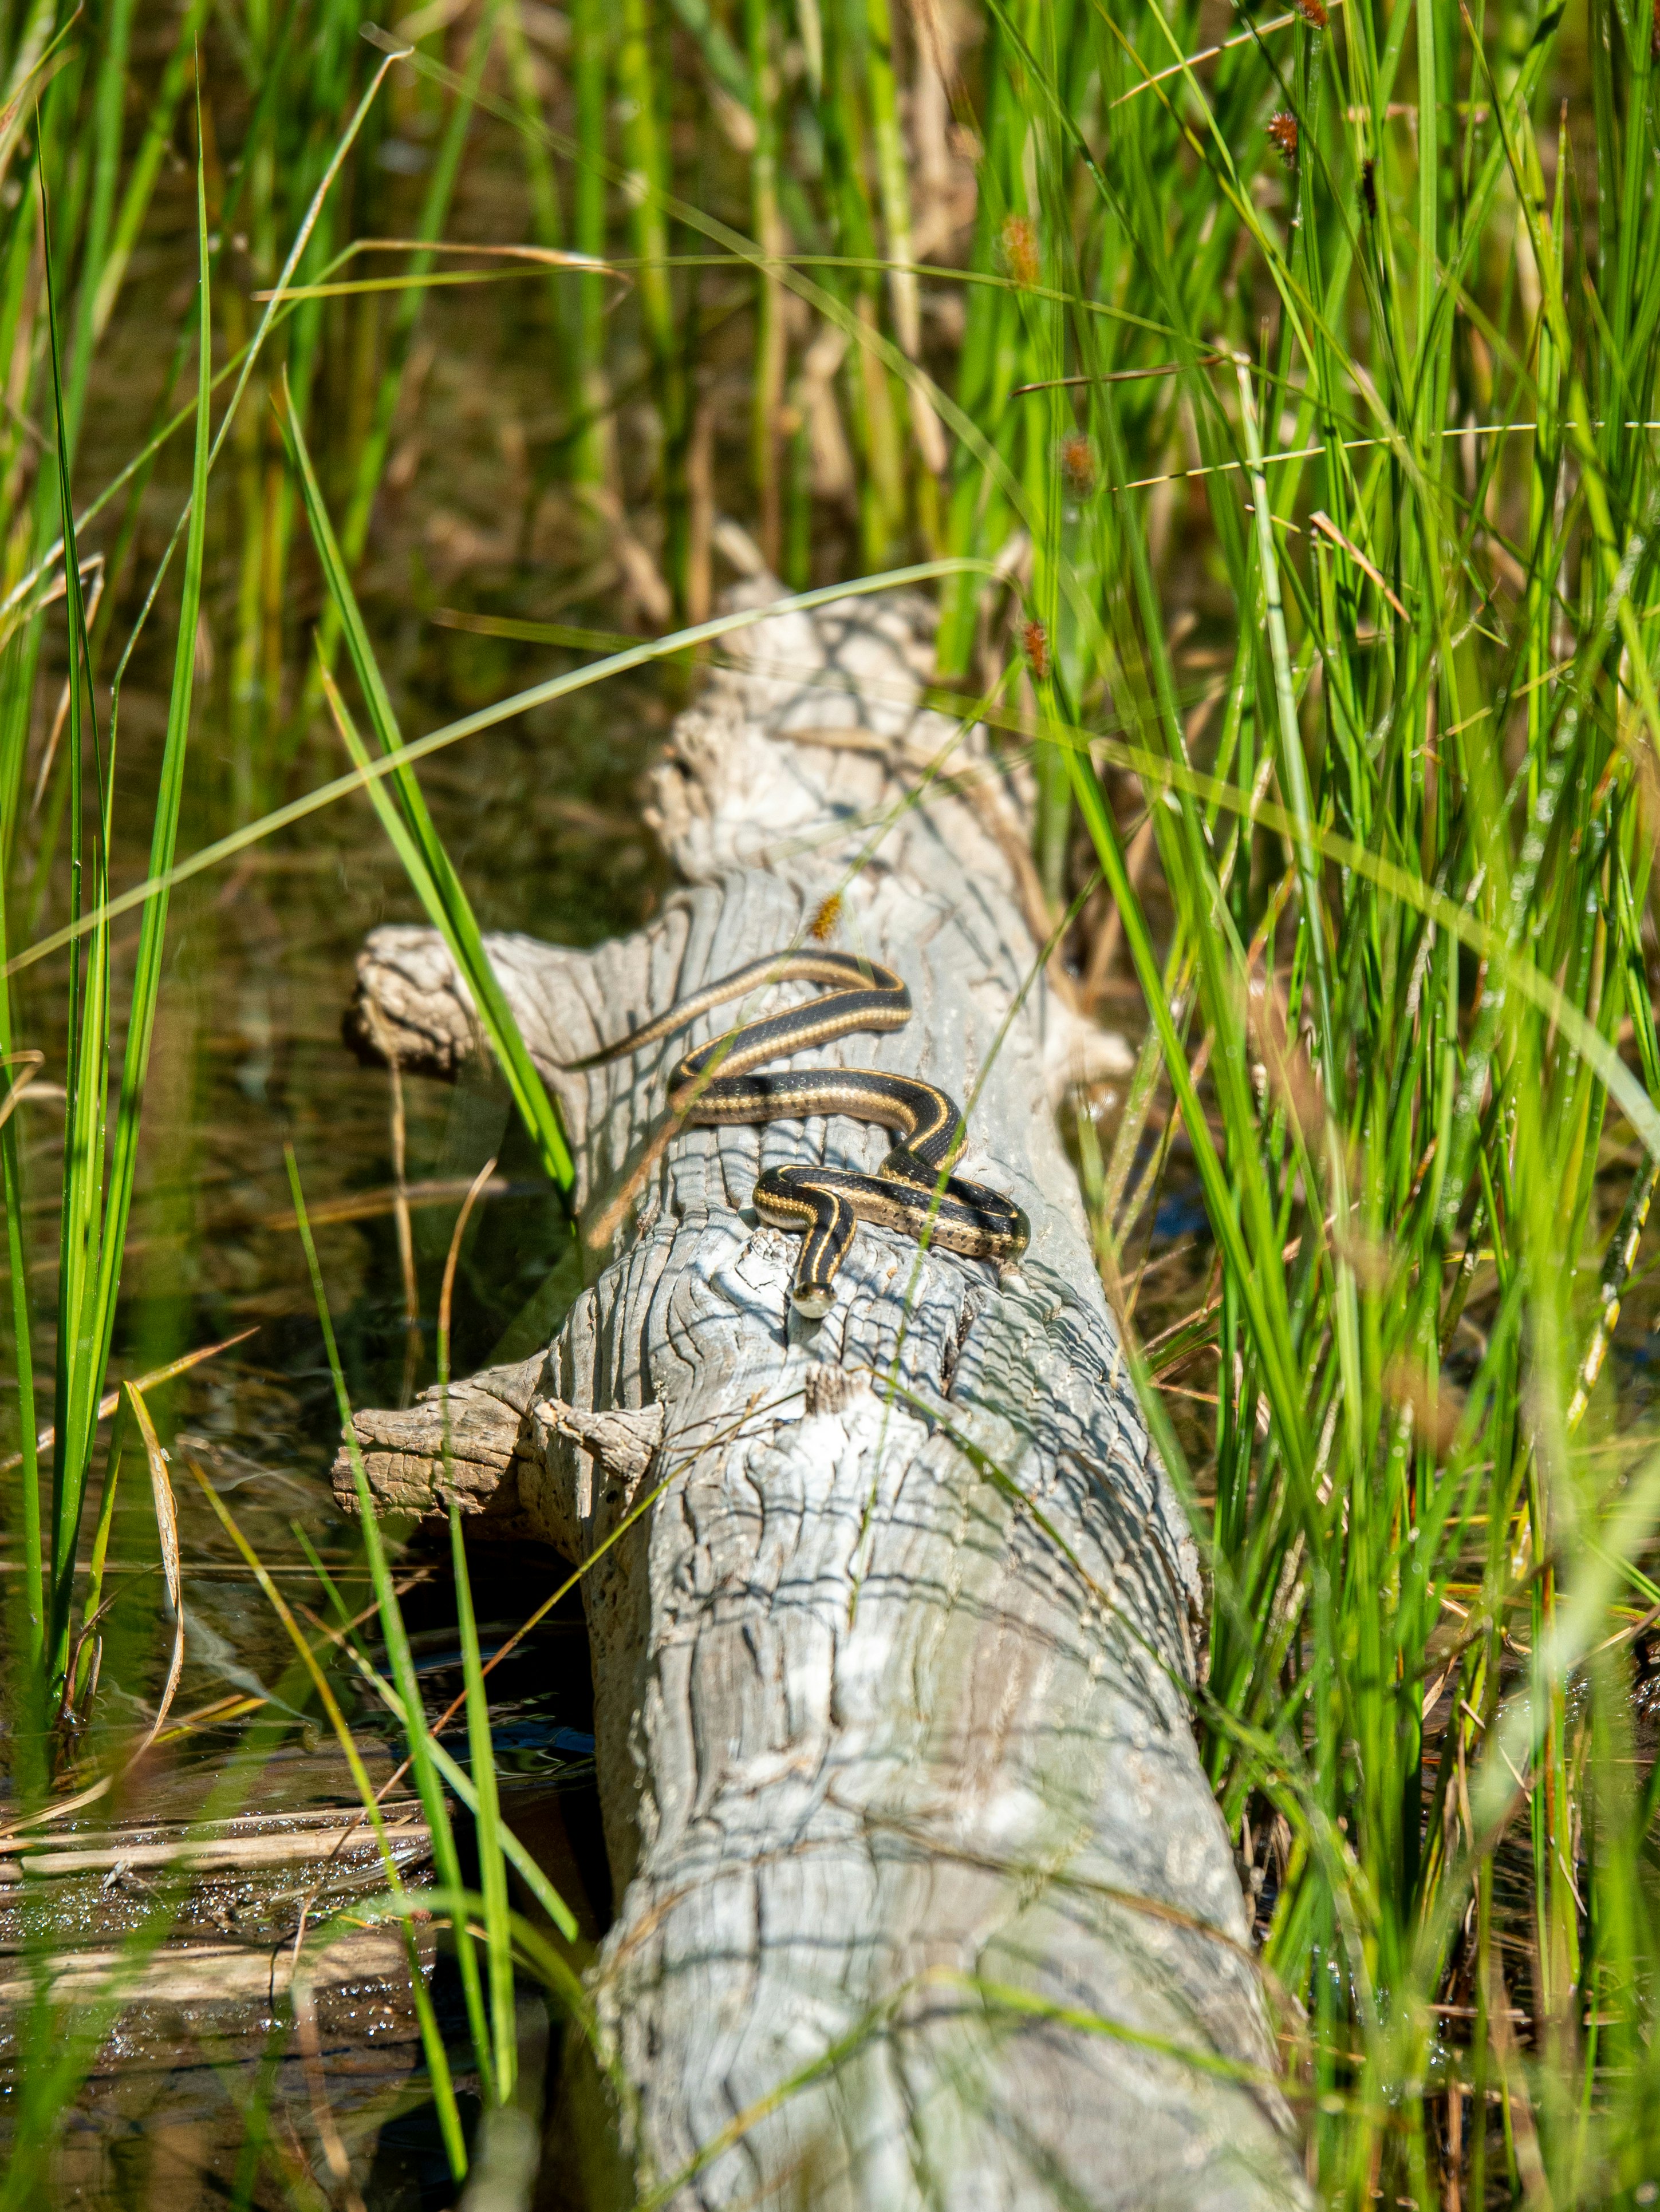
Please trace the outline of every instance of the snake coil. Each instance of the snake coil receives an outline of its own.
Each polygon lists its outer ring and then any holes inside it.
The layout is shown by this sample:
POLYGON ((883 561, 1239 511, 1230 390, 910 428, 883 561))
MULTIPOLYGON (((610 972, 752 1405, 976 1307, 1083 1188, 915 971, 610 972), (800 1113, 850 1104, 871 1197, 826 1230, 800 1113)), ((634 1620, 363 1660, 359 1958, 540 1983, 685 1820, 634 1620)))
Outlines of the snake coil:
POLYGON ((874 1176, 822 1166, 791 1166, 763 1171, 754 1189, 755 1211, 768 1224, 805 1236, 792 1293, 795 1309, 809 1320, 821 1320, 835 1304, 835 1277, 851 1245, 858 1218, 879 1224, 959 1254, 1012 1268, 1030 1242, 1030 1224, 1020 1209, 998 1192, 949 1173, 966 1139, 964 1116, 946 1092, 918 1079, 870 1070, 759 1071, 764 1062, 819 1046, 853 1031, 896 1031, 909 1020, 912 1002, 903 980, 886 967, 848 955, 806 949, 766 956, 705 987, 627 1036, 571 1065, 574 1071, 594 1068, 672 1036, 714 1006, 760 988, 792 980, 829 985, 823 994, 763 1020, 745 1024, 683 1056, 671 1073, 667 1103, 677 1120, 706 1125, 754 1123, 837 1113, 887 1127, 901 1133, 874 1176))

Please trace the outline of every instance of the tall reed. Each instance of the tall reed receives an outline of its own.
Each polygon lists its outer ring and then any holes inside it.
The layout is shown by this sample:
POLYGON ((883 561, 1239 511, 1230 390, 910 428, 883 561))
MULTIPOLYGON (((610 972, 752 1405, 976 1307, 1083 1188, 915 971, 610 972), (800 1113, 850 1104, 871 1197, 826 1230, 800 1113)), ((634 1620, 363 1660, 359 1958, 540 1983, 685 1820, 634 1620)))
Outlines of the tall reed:
MULTIPOLYGON (((143 802, 149 875, 174 863, 188 786, 211 855, 240 851, 368 779, 415 896, 449 936, 551 1181, 569 1179, 563 1138, 522 1045, 496 1004, 471 897, 400 746, 410 710, 383 637, 403 618, 370 568, 414 342, 440 279, 492 283, 439 248, 472 222, 465 186, 481 161, 522 178, 522 230, 588 258, 578 272, 526 265, 550 289, 545 473, 562 474, 571 505, 660 556, 683 601, 698 558, 689 483, 698 393, 710 450, 697 464, 729 507, 752 495, 768 557, 824 585, 922 552, 939 587, 944 698, 973 686, 1012 770, 1031 772, 1034 857, 1057 919, 1098 866, 1113 898, 1065 950, 1102 999, 1146 1030, 1128 1098, 1081 1101, 1085 1188, 1151 1421, 1185 1486, 1214 1585, 1195 1713, 1208 1771, 1259 1911, 1262 1959, 1327 2202, 1639 2203, 1660 2166, 1651 2020, 1660 1947, 1648 1872, 1656 1787, 1629 1656, 1658 1603, 1656 1480, 1642 1421, 1630 1418, 1619 1320, 1649 1263, 1660 1066, 1650 981, 1660 698, 1654 676, 1660 223, 1654 219, 1655 52, 1645 12, 1599 1, 1297 0, 1282 15, 991 0, 951 15, 873 0, 575 3, 563 32, 516 1, 424 12, 406 62, 362 40, 340 0, 210 10, 194 1, 154 52, 131 0, 60 25, 49 5, 0 21, 0 1054, 15 1086, 39 1038, 63 1039, 61 1176, 0 1117, 20 1458, 11 1583, 22 1647, 44 1699, 68 1667, 76 1608, 75 1540, 119 1314, 147 1058, 164 984, 165 898, 148 896, 130 981, 106 895, 132 787, 113 774, 135 635, 167 635, 172 660, 161 768, 143 802), (163 235, 169 149, 194 129, 196 291, 167 392, 112 483, 93 483, 83 455, 142 254, 163 235), (1144 1348, 1140 1285, 1161 1180, 1186 1159, 1208 1217, 1207 1273, 1144 1348), (956 162, 974 198, 915 254, 918 52, 938 49, 956 162), (189 748, 199 641, 230 638, 231 768, 189 748), (159 574, 137 561, 156 493, 192 435, 183 552, 159 574), (36 1361, 53 1369, 49 1511, 37 1443, 36 1361), (343 742, 354 765, 320 799, 305 764, 343 742), (414 241, 402 260, 343 258, 363 239, 414 241), (54 1200, 55 1278, 27 1209, 54 1200)), ((493 1858, 470 2027, 499 2090, 506 2062, 511 1957, 526 1955, 493 1858)), ((459 741, 602 672, 550 678, 435 734, 459 741)), ((390 1639, 396 1707, 421 1734, 390 1639)))

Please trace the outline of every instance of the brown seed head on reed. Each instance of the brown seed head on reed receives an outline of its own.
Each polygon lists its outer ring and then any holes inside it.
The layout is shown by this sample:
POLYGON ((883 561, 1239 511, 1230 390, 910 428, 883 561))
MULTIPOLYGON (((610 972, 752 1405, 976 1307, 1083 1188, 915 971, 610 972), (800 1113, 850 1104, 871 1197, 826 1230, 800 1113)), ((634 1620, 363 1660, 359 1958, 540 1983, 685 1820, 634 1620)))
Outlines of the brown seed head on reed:
POLYGON ((836 891, 824 900, 809 922, 807 933, 812 941, 821 944, 827 942, 836 933, 841 919, 843 902, 842 894, 836 891))
POLYGON ((1329 26, 1328 10, 1320 0, 1292 0, 1292 3, 1298 12, 1310 27, 1317 31, 1324 31, 1329 26))
POLYGON ((1037 228, 1031 219, 1023 215, 1011 214, 1002 222, 1000 235, 1002 256, 1008 273, 1016 284, 1025 289, 1035 288, 1040 280, 1041 268, 1037 228))
POLYGON ((1073 429, 1064 435, 1061 442, 1060 455, 1061 468, 1069 485, 1080 496, 1086 495, 1094 489, 1097 471, 1095 453, 1091 441, 1083 431, 1073 429))
POLYGON ((1297 161, 1298 142, 1298 126, 1295 117, 1287 111, 1276 112, 1267 126, 1268 136, 1288 168, 1294 168, 1297 161))
POLYGON ((1023 645, 1026 659, 1033 677, 1041 682, 1049 676, 1050 666, 1049 644, 1044 624, 1040 620, 1030 619, 1024 623, 1022 632, 1023 645))

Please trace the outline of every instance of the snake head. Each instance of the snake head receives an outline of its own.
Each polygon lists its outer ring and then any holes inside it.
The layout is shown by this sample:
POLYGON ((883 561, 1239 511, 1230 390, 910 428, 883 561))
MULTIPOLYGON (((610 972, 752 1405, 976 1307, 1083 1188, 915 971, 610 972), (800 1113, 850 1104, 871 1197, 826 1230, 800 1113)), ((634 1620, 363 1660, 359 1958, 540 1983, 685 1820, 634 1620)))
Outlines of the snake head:
POLYGON ((796 1311, 806 1319, 816 1322, 823 1320, 830 1311, 835 1303, 836 1292, 833 1285, 806 1285, 796 1286, 792 1292, 792 1301, 796 1311))

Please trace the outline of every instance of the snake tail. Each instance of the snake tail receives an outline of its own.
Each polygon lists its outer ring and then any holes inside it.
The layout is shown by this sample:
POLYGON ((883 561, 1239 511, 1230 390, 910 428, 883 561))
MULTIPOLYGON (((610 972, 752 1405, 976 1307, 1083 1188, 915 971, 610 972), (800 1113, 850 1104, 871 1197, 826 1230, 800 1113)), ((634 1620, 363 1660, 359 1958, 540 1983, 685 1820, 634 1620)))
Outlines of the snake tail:
POLYGON ((883 1031, 899 1029, 910 1018, 911 1001, 908 988, 892 970, 853 956, 813 949, 767 955, 690 994, 660 1016, 581 1060, 566 1064, 572 1073, 594 1068, 674 1036, 715 1006, 787 981, 811 981, 832 987, 827 997, 730 1031, 687 1057, 686 1066, 701 1075, 715 1061, 731 1077, 781 1053, 805 1050, 854 1030, 883 1031))

